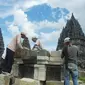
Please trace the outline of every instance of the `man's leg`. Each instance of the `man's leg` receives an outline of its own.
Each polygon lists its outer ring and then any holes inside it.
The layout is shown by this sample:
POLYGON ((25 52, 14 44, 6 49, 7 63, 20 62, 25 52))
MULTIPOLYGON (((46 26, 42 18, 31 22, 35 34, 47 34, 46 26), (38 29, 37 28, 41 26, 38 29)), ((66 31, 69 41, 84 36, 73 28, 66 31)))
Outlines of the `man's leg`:
POLYGON ((70 81, 69 83, 70 79, 70 75, 69 70, 64 68, 64 85, 70 85, 70 81))
POLYGON ((7 57, 8 52, 6 47, 6 55, 4 56, 6 56, 1 66, 2 66, 2 71, 5 72, 6 72, 7 68, 8 56, 7 57))
POLYGON ((74 85, 78 85, 78 70, 74 70, 76 71, 72 71, 72 77, 73 83, 74 85))
POLYGON ((7 72, 10 73, 11 71, 14 59, 14 52, 9 49, 8 50, 8 55, 7 53, 8 58, 7 67, 7 72))
POLYGON ((13 62, 13 60, 14 52, 7 48, 6 53, 6 57, 4 62, 2 71, 10 73, 11 71, 12 66, 13 62))

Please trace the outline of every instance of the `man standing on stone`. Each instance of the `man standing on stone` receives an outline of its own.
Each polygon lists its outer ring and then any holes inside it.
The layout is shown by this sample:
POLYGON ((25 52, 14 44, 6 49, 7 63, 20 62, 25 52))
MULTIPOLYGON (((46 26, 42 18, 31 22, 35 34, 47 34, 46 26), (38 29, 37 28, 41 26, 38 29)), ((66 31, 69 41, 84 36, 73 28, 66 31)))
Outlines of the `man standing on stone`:
POLYGON ((21 34, 16 35, 8 45, 6 49, 6 54, 4 62, 2 66, 2 72, 5 73, 10 73, 12 68, 12 66, 14 59, 14 55, 17 48, 19 48, 23 49, 21 42, 23 38, 24 39, 27 38, 24 32, 19 33, 21 34))
POLYGON ((74 45, 73 46, 69 37, 68 37, 64 39, 64 46, 62 52, 61 58, 64 58, 64 85, 70 85, 70 73, 73 81, 73 83, 74 85, 78 85, 78 74, 77 61, 78 54, 79 50, 78 52, 78 47, 74 45))

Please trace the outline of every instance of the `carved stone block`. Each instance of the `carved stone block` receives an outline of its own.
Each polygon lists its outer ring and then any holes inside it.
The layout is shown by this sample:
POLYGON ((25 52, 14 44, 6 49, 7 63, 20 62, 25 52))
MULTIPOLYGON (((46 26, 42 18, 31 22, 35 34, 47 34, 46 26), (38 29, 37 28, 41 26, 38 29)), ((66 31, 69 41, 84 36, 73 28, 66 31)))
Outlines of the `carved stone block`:
POLYGON ((48 64, 49 60, 49 57, 47 56, 37 56, 37 64, 48 64))
POLYGON ((51 51, 51 57, 60 57, 61 59, 61 51, 51 51))
POLYGON ((38 64, 34 65, 34 79, 41 80, 41 81, 45 81, 46 79, 46 66, 44 65, 36 65, 38 64))
POLYGON ((38 52, 27 49, 18 49, 16 53, 15 51, 15 57, 17 58, 21 58, 23 61, 23 63, 29 63, 30 64, 37 63, 37 53, 38 52))
POLYGON ((44 50, 39 50, 37 53, 38 56, 49 56, 50 58, 50 54, 49 51, 42 49, 44 50))
POLYGON ((61 65, 47 65, 46 68, 47 68, 46 71, 46 80, 50 81, 49 80, 51 81, 52 80, 56 81, 54 80, 61 81, 62 75, 61 73, 62 69, 61 65))
POLYGON ((21 79, 24 75, 24 65, 22 64, 13 64, 12 69, 12 73, 14 77, 21 77, 21 79))

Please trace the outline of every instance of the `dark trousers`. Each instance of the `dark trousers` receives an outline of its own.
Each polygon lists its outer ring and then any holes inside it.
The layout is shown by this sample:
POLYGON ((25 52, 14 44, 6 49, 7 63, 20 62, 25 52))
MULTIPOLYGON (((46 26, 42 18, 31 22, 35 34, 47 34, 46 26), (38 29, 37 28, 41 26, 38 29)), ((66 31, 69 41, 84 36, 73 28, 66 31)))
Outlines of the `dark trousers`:
POLYGON ((14 60, 14 53, 16 53, 11 50, 7 48, 6 51, 6 56, 4 62, 2 66, 3 66, 2 69, 2 71, 10 73, 11 71, 14 60))

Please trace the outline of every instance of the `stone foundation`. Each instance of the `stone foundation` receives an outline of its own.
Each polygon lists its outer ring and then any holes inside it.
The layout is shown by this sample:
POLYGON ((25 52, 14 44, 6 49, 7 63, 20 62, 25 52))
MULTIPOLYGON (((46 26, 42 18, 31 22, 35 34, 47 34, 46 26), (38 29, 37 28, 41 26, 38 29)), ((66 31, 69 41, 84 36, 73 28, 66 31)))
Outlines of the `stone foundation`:
POLYGON ((0 74, 0 85, 10 85, 10 76, 4 75, 5 74, 0 74))
POLYGON ((17 79, 17 77, 15 80, 15 84, 13 85, 40 85, 40 82, 36 80, 28 78, 17 79))

